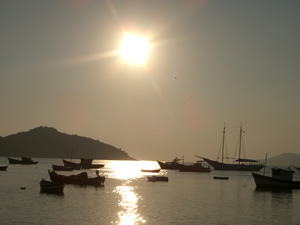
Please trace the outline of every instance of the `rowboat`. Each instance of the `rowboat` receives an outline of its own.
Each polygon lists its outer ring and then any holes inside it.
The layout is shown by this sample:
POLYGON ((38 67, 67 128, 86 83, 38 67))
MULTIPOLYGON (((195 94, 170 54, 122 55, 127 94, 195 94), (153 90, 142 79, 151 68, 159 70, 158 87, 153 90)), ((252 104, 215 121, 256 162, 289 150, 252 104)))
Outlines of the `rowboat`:
POLYGON ((59 165, 52 165, 53 170, 58 171, 73 171, 73 168, 72 167, 68 167, 59 165))
POLYGON ((154 176, 147 176, 148 181, 163 181, 168 182, 169 178, 168 180, 168 177, 164 176, 156 176, 152 175, 154 176))
POLYGON ((58 174, 54 171, 52 171, 48 170, 49 175, 51 180, 55 182, 61 182, 66 184, 85 185, 89 185, 100 186, 104 185, 105 179, 105 177, 103 176, 92 177, 88 177, 88 174, 85 172, 79 173, 81 174, 67 176, 58 174))
POLYGON ((64 183, 60 182, 47 181, 47 180, 42 179, 40 182, 40 192, 45 193, 49 193, 62 194, 64 191, 64 187, 65 187, 64 183))

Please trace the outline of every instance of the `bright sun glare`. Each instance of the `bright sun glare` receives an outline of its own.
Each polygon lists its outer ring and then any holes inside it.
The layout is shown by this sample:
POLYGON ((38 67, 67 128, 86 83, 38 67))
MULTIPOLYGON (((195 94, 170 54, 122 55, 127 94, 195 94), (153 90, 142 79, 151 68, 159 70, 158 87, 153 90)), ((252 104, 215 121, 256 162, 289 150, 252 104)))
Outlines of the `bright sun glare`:
POLYGON ((149 44, 146 38, 138 36, 130 35, 126 35, 122 43, 120 51, 120 55, 127 61, 131 63, 138 64, 144 64, 148 54, 149 48, 149 44))

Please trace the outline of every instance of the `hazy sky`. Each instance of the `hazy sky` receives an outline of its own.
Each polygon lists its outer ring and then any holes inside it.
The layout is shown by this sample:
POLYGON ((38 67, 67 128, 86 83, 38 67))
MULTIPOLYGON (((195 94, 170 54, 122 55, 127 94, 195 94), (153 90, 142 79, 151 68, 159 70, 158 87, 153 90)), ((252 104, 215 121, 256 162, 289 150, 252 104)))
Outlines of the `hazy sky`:
POLYGON ((106 0, 10 0, 0 2, 0 137, 42 126, 54 127, 60 132, 93 138, 127 151, 129 155, 138 159, 161 160, 171 160, 176 156, 184 156, 187 161, 196 161, 195 154, 214 159, 218 156, 224 122, 226 122, 228 156, 233 158, 238 137, 240 123, 243 122, 246 157, 261 159, 267 154, 273 156, 286 152, 299 153, 300 123, 300 0, 263 0, 206 0, 143 0, 114 1, 106 0), (152 46, 145 67, 126 63, 115 53, 119 48, 124 32, 140 34, 148 37, 152 46))

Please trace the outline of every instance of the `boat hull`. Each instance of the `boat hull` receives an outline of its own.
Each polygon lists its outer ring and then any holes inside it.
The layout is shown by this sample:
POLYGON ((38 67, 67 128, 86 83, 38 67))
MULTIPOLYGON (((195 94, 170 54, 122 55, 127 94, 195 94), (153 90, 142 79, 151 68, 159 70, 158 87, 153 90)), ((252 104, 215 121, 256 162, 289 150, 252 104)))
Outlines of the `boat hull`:
POLYGON ((168 182, 169 181, 168 177, 162 176, 147 176, 148 181, 153 181, 151 182, 159 181, 168 182))
POLYGON ((37 161, 27 160, 21 160, 10 158, 8 156, 8 160, 10 164, 16 164, 29 165, 33 165, 38 163, 37 161))
POLYGON ((66 184, 85 185, 101 186, 104 185, 105 179, 105 177, 101 176, 94 177, 92 178, 88 178, 86 172, 76 175, 66 176, 64 175, 60 175, 53 171, 48 171, 49 175, 51 180, 55 182, 61 182, 66 184))
POLYGON ((161 170, 160 169, 154 170, 149 170, 141 169, 141 172, 156 173, 157 173, 161 170))
POLYGON ((157 161, 159 165, 161 168, 161 169, 174 170, 179 170, 179 165, 181 164, 172 162, 167 162, 157 161))
POLYGON ((278 179, 271 177, 266 176, 255 173, 252 173, 255 183, 257 188, 282 188, 299 189, 300 187, 300 181, 290 181, 278 179))
POLYGON ((65 185, 64 183, 60 182, 47 181, 43 179, 42 180, 40 183, 40 192, 43 193, 50 193, 59 194, 63 194, 65 185))
POLYGON ((73 171, 72 167, 69 167, 57 165, 52 165, 53 170, 58 171, 73 171))
POLYGON ((199 164, 194 164, 196 165, 180 165, 179 167, 179 171, 182 172, 202 172, 207 173, 211 172, 211 169, 208 167, 203 167, 203 166, 199 164))
POLYGON ((264 166, 261 164, 255 164, 251 165, 245 164, 231 164, 223 163, 207 159, 208 158, 203 158, 203 160, 207 162, 209 164, 216 170, 226 170, 243 171, 257 171, 261 170, 264 166))
POLYGON ((81 163, 77 163, 68 161, 63 159, 63 162, 66 167, 70 167, 74 169, 74 170, 87 169, 96 169, 104 167, 104 164, 97 164, 81 163))
POLYGON ((0 166, 0 171, 7 171, 5 170, 9 167, 7 166, 0 166))

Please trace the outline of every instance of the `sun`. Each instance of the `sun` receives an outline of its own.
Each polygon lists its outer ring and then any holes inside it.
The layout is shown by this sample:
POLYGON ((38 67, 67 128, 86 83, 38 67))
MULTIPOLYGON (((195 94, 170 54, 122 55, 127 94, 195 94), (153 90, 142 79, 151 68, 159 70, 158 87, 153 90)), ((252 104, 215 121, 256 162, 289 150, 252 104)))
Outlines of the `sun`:
POLYGON ((135 64, 145 64, 146 59, 148 55, 149 49, 149 44, 146 38, 144 37, 134 35, 130 35, 126 34, 124 38, 120 49, 120 54, 123 58, 125 60, 128 62, 135 64))

